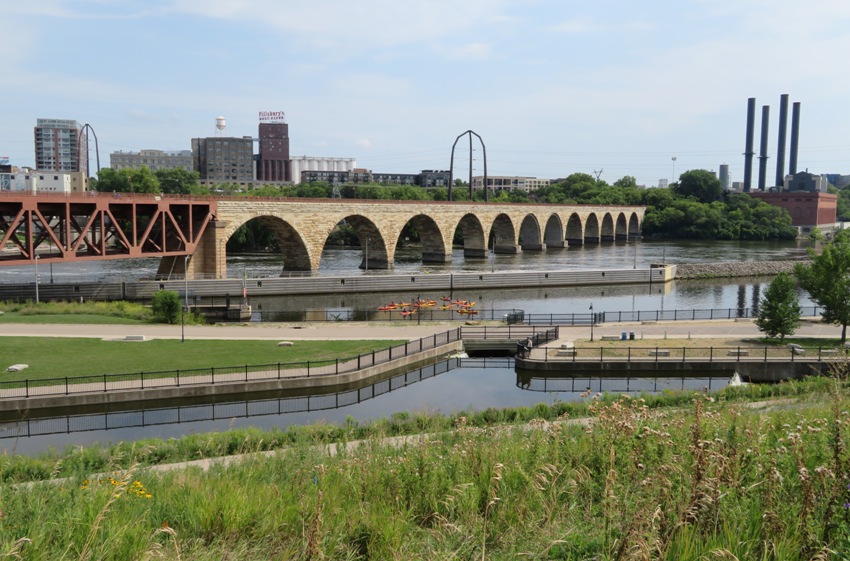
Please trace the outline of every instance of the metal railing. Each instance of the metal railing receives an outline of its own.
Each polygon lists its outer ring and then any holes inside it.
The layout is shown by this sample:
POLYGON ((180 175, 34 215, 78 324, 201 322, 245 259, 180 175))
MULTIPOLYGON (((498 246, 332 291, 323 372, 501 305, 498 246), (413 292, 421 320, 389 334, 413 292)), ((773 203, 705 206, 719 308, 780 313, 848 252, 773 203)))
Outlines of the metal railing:
POLYGON ((0 439, 106 430, 122 428, 164 425, 216 420, 330 410, 357 404, 453 370, 460 366, 460 359, 449 359, 385 379, 363 387, 329 394, 306 395, 257 400, 243 400, 219 403, 188 405, 164 408, 153 408, 128 411, 109 411, 33 419, 29 418, 0 422, 0 439))
POLYGON ((356 356, 327 360, 261 364, 129 373, 58 377, 41 379, 0 380, 0 399, 11 399, 99 392, 135 390, 170 387, 180 387, 315 377, 350 373, 433 349, 465 338, 470 339, 504 338, 511 339, 534 337, 540 344, 558 338, 558 328, 548 328, 529 326, 489 326, 457 328, 356 356))
POLYGON ((833 361, 837 359, 846 360, 850 351, 846 348, 824 347, 803 348, 798 346, 788 347, 746 347, 742 346, 706 347, 676 347, 672 341, 670 346, 576 347, 569 346, 538 348, 532 348, 529 358, 536 361, 553 362, 598 362, 603 363, 658 362, 670 363, 681 362, 722 363, 737 362, 760 363, 813 362, 833 361))
MULTIPOLYGON (((463 313, 456 309, 444 310, 429 307, 420 309, 412 315, 402 315, 400 310, 377 310, 327 309, 289 311, 259 310, 253 312, 263 321, 284 321, 288 322, 311 321, 399 321, 409 322, 463 320, 499 321, 509 324, 544 325, 581 325, 588 326, 595 320, 595 324, 652 321, 684 321, 750 319, 757 317, 757 308, 726 308, 620 311, 565 313, 530 313, 520 309, 476 309, 463 313)), ((225 298, 199 298, 197 305, 202 306, 225 305, 225 298)), ((821 316, 822 308, 814 306, 801 307, 801 316, 806 317, 821 316)))

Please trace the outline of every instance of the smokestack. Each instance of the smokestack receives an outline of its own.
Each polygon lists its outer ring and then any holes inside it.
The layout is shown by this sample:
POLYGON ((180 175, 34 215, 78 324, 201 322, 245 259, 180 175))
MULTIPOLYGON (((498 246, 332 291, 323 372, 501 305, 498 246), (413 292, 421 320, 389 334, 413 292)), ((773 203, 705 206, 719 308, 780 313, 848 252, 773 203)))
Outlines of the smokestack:
POLYGON ((744 183, 743 188, 744 192, 749 192, 751 188, 752 172, 752 159, 754 154, 753 149, 754 126, 756 98, 748 98, 746 134, 746 141, 744 169, 744 183))
POLYGON ((762 109, 761 132, 759 164, 758 190, 764 191, 766 187, 766 178, 768 154, 768 143, 769 115, 770 107, 766 104, 762 109))
POLYGON ((788 94, 782 94, 780 100, 780 109, 779 132, 777 153, 776 181, 775 185, 778 187, 784 186, 785 168, 786 134, 787 130, 788 94))
POLYGON ((791 132, 790 149, 789 172, 792 176, 797 173, 798 152, 799 138, 800 102, 794 102, 792 110, 792 119, 791 132))

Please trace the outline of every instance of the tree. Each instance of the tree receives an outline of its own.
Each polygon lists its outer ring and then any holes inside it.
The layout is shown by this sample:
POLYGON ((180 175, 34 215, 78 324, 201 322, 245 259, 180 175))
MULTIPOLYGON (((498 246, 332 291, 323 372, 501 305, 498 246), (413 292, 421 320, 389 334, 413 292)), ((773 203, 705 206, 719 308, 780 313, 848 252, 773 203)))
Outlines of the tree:
POLYGON ((175 168, 173 169, 164 169, 156 170, 154 174, 158 182, 160 190, 164 193, 169 194, 201 194, 207 191, 199 185, 199 173, 195 171, 191 171, 181 168, 175 168))
POLYGON ((623 189, 637 189, 637 181, 635 177, 627 175, 615 181, 613 185, 615 187, 623 189))
POLYGON ((153 293, 152 298, 152 311, 156 320, 162 322, 172 324, 176 323, 179 317, 182 307, 182 303, 178 292, 167 290, 160 290, 153 293))
POLYGON ((98 172, 97 191, 106 193, 110 192, 129 193, 159 193, 159 183, 157 178, 151 170, 145 166, 139 169, 123 169, 119 171, 109 168, 103 168, 98 172))
POLYGON ((816 255, 812 249, 808 250, 813 259, 810 265, 798 264, 795 268, 795 272, 803 288, 810 294, 812 301, 824 308, 822 322, 842 326, 841 341, 846 342, 847 326, 850 322, 850 230, 840 230, 832 241, 824 246, 821 255, 816 255))
POLYGON ((784 341, 785 336, 793 334, 800 324, 801 310, 795 288, 794 278, 789 274, 784 272, 778 274, 772 281, 759 304, 759 310, 755 323, 761 331, 771 338, 779 337, 781 342, 784 341))
POLYGON ((708 203, 721 200, 723 193, 722 185, 719 180, 712 172, 705 170, 689 170, 681 175, 678 183, 674 184, 673 191, 684 197, 692 197, 701 202, 708 203))

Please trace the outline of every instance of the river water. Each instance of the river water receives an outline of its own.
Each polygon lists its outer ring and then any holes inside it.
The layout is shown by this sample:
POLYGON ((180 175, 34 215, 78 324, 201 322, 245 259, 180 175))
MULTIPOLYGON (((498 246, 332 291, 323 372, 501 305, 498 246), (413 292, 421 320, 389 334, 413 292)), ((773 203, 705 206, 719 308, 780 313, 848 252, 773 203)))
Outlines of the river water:
MULTIPOLYGON (((348 417, 363 421, 389 416, 397 412, 433 411, 448 414, 460 411, 522 406, 580 399, 586 387, 598 391, 661 391, 666 388, 718 389, 726 384, 726 379, 690 378, 645 379, 628 381, 607 379, 562 381, 552 378, 519 382, 512 363, 493 361, 488 364, 467 361, 408 373, 415 381, 386 381, 366 399, 346 393, 345 397, 311 396, 295 400, 278 398, 214 404, 188 404, 184 407, 64 416, 36 421, 0 424, 0 447, 10 452, 33 454, 52 448, 147 438, 172 438, 187 434, 227 430, 230 426, 270 428, 323 421, 340 423, 348 417)), ((397 252, 395 267, 392 271, 359 270, 362 254, 358 249, 326 249, 319 276, 409 274, 413 272, 490 271, 640 268, 656 263, 679 263, 802 259, 806 254, 808 242, 662 242, 649 240, 636 243, 616 243, 553 251, 489 256, 487 260, 467 261, 459 250, 454 252, 451 264, 423 267, 417 251, 403 248, 397 252)), ((453 294, 455 298, 477 300, 479 309, 502 310, 521 309, 529 313, 587 313, 591 303, 595 312, 747 308, 756 304, 770 279, 726 279, 714 281, 680 281, 650 287, 643 285, 531 288, 512 290, 474 291, 470 294, 453 294)), ((321 296, 253 298, 252 305, 259 309, 256 319, 274 319, 275 312, 297 310, 370 310, 393 299, 404 298, 403 294, 349 294, 321 296)), ((40 282, 63 282, 149 278, 156 272, 157 260, 118 260, 39 267, 40 282)), ((232 278, 280 276, 280 258, 271 254, 229 255, 228 272, 232 278)), ((2 267, 0 273, 4 282, 30 282, 35 273, 34 267, 2 267)), ((805 293, 801 293, 801 304, 810 305, 805 293)), ((421 294, 421 298, 442 296, 421 294)))
POLYGON ((53 448, 154 438, 167 439, 195 433, 225 431, 233 427, 282 428, 319 422, 342 423, 350 418, 362 422, 388 417, 399 412, 431 412, 447 414, 480 410, 490 407, 530 407, 542 402, 550 404, 588 399, 597 393, 610 392, 636 394, 641 392, 658 393, 667 390, 718 390, 728 385, 729 377, 698 376, 653 378, 591 378, 525 377, 514 370, 512 358, 451 359, 355 389, 337 393, 291 397, 264 396, 255 399, 209 404, 188 403, 177 407, 152 406, 148 409, 78 414, 72 412, 50 418, 0 423, 0 447, 10 453, 35 454, 53 448))
MULTIPOLYGON (((762 242, 701 241, 663 241, 646 240, 635 243, 618 242, 539 252, 524 252, 513 255, 490 255, 485 260, 465 260, 461 249, 453 250, 451 263, 436 265, 422 265, 419 250, 414 248, 398 248, 393 270, 364 270, 359 268, 363 255, 359 248, 347 249, 328 248, 324 251, 318 276, 351 276, 463 272, 646 268, 655 263, 692 263, 705 262, 792 260, 805 258, 809 245, 808 241, 762 242)), ((679 281, 662 286, 613 286, 477 291, 452 297, 477 301, 479 309, 504 310, 521 309, 529 313, 586 313, 592 302, 596 312, 753 308, 769 279, 723 279, 714 281, 679 281)), ((256 320, 274 321, 282 319, 275 312, 299 310, 325 310, 329 319, 340 312, 372 310, 390 301, 406 300, 418 296, 436 299, 444 295, 378 293, 293 297, 283 296, 252 298, 256 320)), ((40 265, 38 273, 41 283, 61 283, 133 280, 154 277, 159 259, 86 261, 70 264, 40 265)), ((229 254, 227 265, 228 276, 235 278, 261 278, 276 277, 282 275, 282 264, 279 254, 229 254)), ((31 266, 0 267, 2 282, 29 283, 35 279, 35 268, 31 266)), ((801 292, 801 305, 810 305, 806 295, 801 292)))

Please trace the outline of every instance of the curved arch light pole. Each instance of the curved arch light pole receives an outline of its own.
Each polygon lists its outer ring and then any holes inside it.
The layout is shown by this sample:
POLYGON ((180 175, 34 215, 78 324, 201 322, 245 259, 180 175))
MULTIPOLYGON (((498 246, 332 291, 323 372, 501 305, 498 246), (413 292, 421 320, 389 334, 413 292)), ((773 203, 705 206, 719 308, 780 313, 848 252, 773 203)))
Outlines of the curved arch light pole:
POLYGON ((86 150, 85 154, 86 164, 86 172, 89 177, 92 177, 89 168, 88 170, 89 162, 89 133, 90 131, 95 141, 96 154, 97 172, 99 173, 100 169, 99 148, 97 136, 93 128, 87 123, 80 129, 77 140, 77 160, 80 161, 80 141, 83 134, 85 132, 87 142, 86 143, 86 150))
POLYGON ((469 200, 473 201, 472 160, 472 135, 478 138, 481 145, 484 163, 484 179, 483 183, 484 201, 488 202, 487 169, 486 148, 480 135, 471 130, 468 130, 457 137, 452 147, 449 179, 448 186, 448 201, 453 200, 452 193, 454 159, 455 149, 458 142, 463 136, 468 135, 470 147, 469 166, 469 200))

